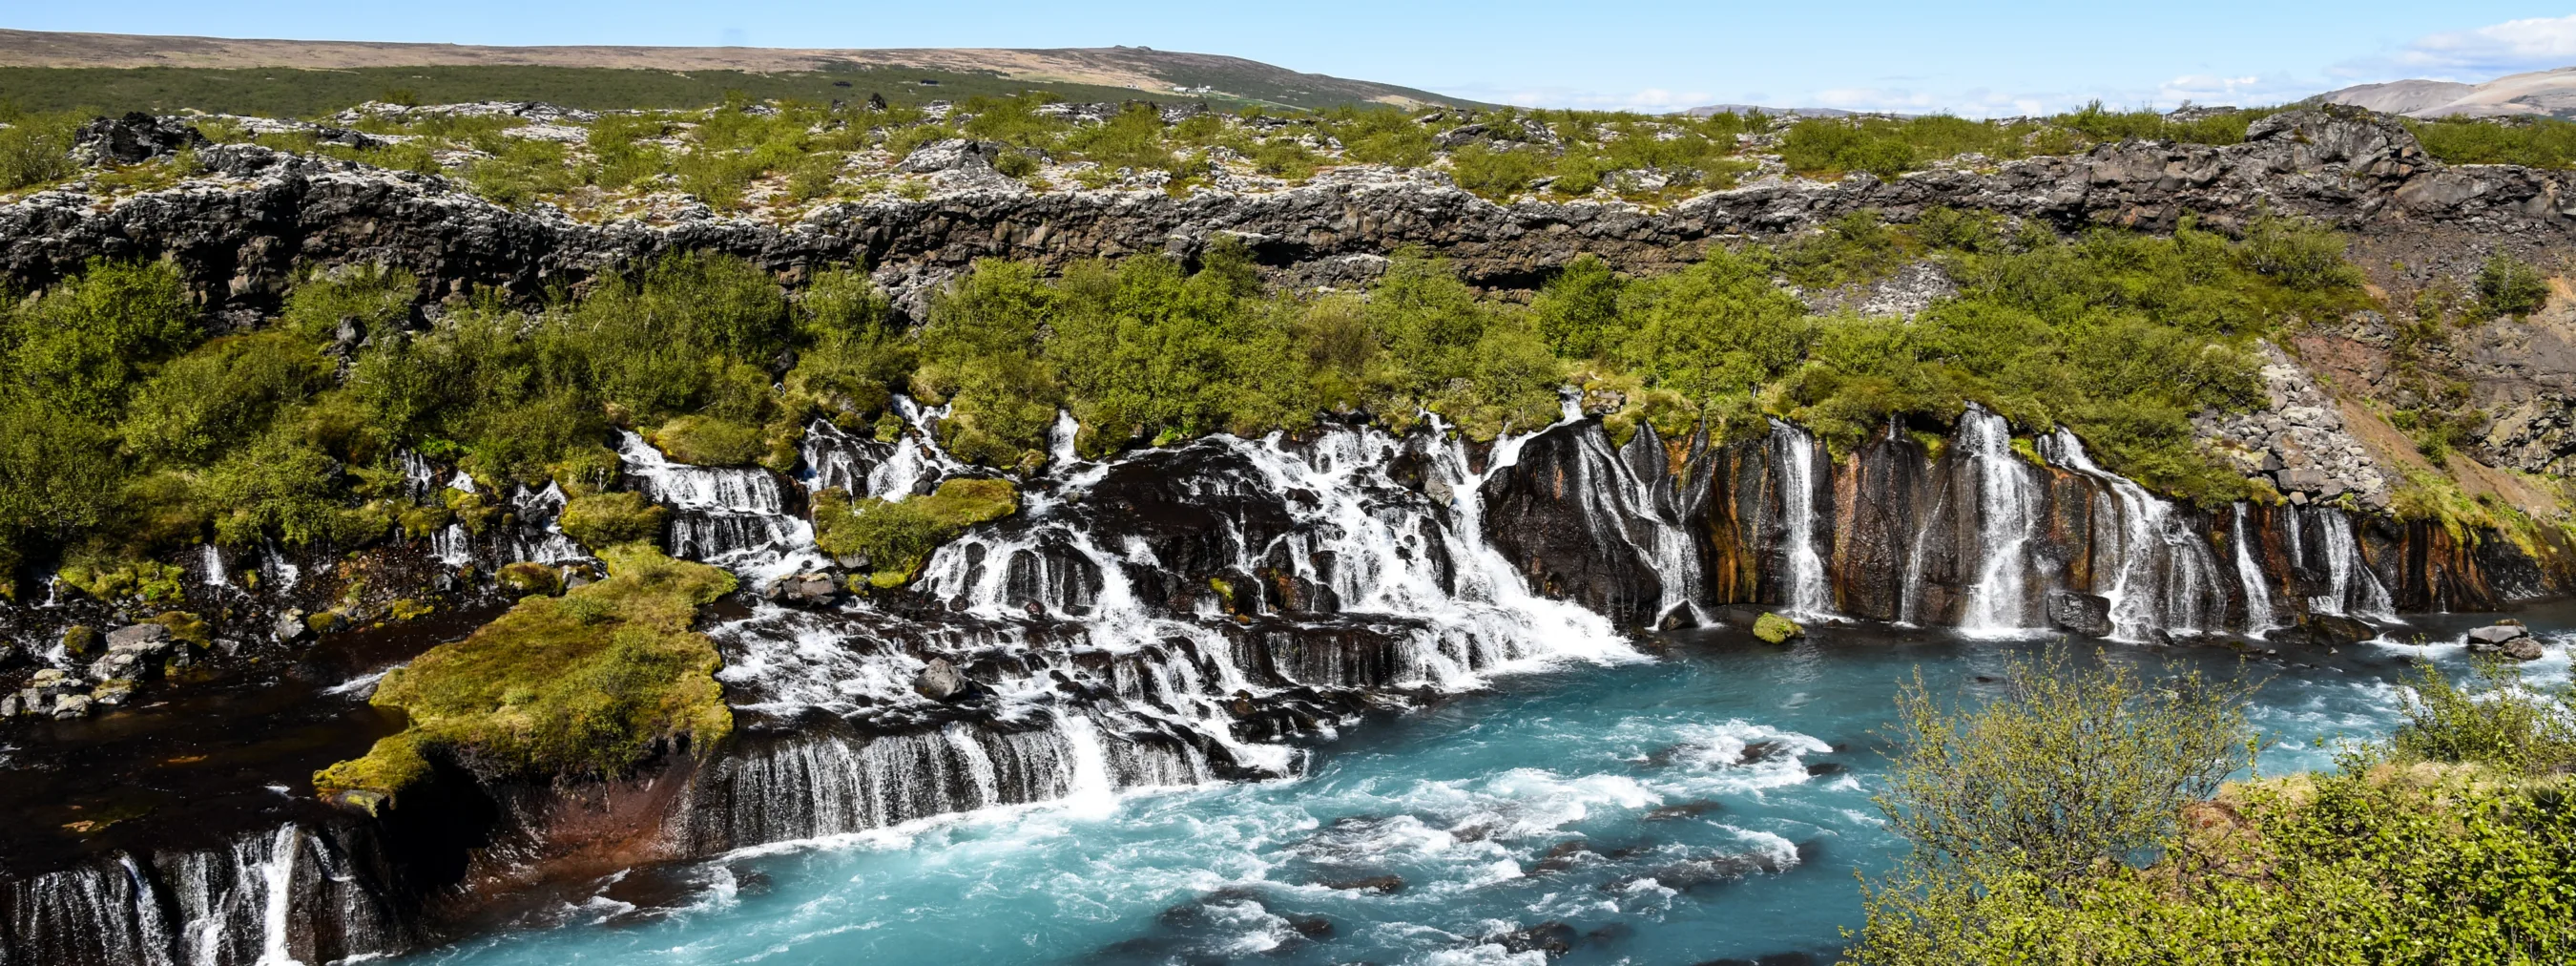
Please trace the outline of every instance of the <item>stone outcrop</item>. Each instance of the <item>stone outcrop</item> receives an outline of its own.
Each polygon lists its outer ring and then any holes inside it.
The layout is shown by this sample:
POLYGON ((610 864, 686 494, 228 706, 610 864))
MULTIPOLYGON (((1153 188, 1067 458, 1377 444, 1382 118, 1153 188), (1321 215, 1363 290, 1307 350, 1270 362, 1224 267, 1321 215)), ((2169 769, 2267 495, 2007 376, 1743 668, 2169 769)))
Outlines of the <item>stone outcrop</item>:
POLYGON ((2308 372, 2273 344, 2259 344, 2268 406, 2242 414, 2200 414, 2193 422, 2203 438, 2220 442, 2219 451, 2235 460, 2247 474, 2261 476, 2297 504, 2352 493, 2365 507, 2386 508, 2396 483, 2361 440, 2348 431, 2335 399, 2320 389, 2308 372))
POLYGON ((828 264, 864 261, 900 296, 940 282, 980 257, 1026 258, 1057 266, 1082 258, 1163 251, 1189 255, 1218 233, 1242 237, 1283 282, 1343 285, 1372 276, 1369 260, 1414 245, 1448 256, 1473 283, 1525 287, 1580 253, 1595 253, 1638 273, 1688 264, 1713 240, 1796 230, 1848 212, 1871 208, 1902 222, 1933 206, 1974 207, 2069 228, 2098 224, 2167 228, 2188 212, 2224 228, 2268 210, 2312 216, 2365 236, 2441 227, 2527 246, 2569 236, 2576 196, 2569 174, 2504 166, 2440 166, 2395 122, 2351 109, 2314 107, 2258 122, 2247 143, 2222 147, 2136 142, 2103 145, 2082 156, 2028 158, 1985 170, 1941 169, 1884 180, 1858 174, 1837 182, 1777 181, 1699 196, 1656 211, 1592 202, 1496 204, 1453 187, 1439 173, 1356 166, 1327 171, 1305 185, 1268 192, 1201 191, 1179 199, 1159 191, 1034 192, 979 179, 921 200, 884 199, 828 205, 789 225, 694 210, 666 219, 583 223, 545 205, 515 211, 477 199, 443 177, 393 172, 240 144, 200 150, 212 178, 109 202, 72 191, 43 191, 0 206, 0 274, 19 287, 47 284, 93 257, 173 256, 212 309, 272 309, 294 265, 386 260, 421 274, 433 299, 491 285, 525 297, 672 249, 711 249, 746 256, 789 277, 828 264))

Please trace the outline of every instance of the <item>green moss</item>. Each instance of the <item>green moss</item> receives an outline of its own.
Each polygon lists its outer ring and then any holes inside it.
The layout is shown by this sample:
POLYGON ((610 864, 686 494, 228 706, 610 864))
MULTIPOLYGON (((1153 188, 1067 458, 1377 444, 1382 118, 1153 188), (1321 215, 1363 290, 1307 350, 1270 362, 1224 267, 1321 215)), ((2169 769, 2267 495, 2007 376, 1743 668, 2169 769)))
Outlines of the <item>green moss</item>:
POLYGON ((719 466, 751 465, 769 452, 760 428, 710 416, 690 415, 668 421, 651 435, 652 443, 673 460, 696 465, 719 466))
POLYGON ((813 505, 817 547, 838 558, 854 558, 874 573, 876 586, 889 587, 907 583, 933 550, 972 526, 1007 516, 1018 509, 1016 490, 1008 480, 972 478, 946 480, 935 493, 894 503, 867 497, 853 502, 844 491, 833 487, 816 494, 813 505))
POLYGON ((1772 613, 1764 613, 1758 616, 1752 627, 1752 631, 1757 638, 1767 643, 1780 644, 1804 634, 1804 629, 1791 620, 1772 613))
POLYGON ((557 571, 548 565, 522 561, 504 565, 497 575, 498 581, 505 587, 520 595, 551 595, 561 590, 563 582, 557 571))
POLYGON ((586 547, 596 548, 631 543, 659 544, 668 510, 648 500, 641 492, 624 491, 575 497, 568 501, 558 521, 563 531, 586 547))
POLYGON ((61 644, 65 652, 75 658, 85 657, 95 651, 101 646, 103 638, 99 631, 86 625, 75 624, 66 628, 61 637, 61 644))
POLYGON ((58 576, 64 584, 103 602, 137 598, 153 602, 176 602, 184 599, 185 572, 178 566, 150 560, 79 562, 67 564, 60 569, 58 576))
POLYGON ((388 608, 387 619, 395 623, 407 623, 435 612, 435 607, 430 604, 409 598, 395 600, 388 608))
POLYGON ((559 598, 528 599, 463 640, 438 646, 383 678, 371 703, 407 715, 406 731, 378 742, 367 756, 316 772, 315 785, 325 796, 359 790, 394 796, 427 773, 427 755, 438 754, 484 774, 544 778, 600 778, 624 775, 656 754, 686 744, 703 753, 729 732, 733 721, 713 674, 721 663, 712 641, 691 629, 699 608, 735 588, 734 577, 715 567, 673 560, 648 546, 630 545, 602 550, 610 576, 559 598))
POLYGON ((150 618, 150 622, 160 624, 168 628, 174 641, 200 648, 211 645, 211 635, 208 623, 195 614, 181 611, 167 611, 150 618))

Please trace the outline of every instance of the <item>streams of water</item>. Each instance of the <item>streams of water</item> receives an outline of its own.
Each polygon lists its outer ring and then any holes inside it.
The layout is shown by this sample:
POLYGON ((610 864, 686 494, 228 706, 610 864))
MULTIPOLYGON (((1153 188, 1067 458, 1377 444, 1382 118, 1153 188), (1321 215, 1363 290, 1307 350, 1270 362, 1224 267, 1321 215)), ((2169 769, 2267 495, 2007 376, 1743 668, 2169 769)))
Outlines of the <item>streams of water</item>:
POLYGON ((2029 563, 2023 551, 2038 525, 2038 490, 2030 464, 2012 451, 2009 425, 2003 417, 1972 406, 1961 418, 1960 441, 1976 473, 1979 568, 1958 627, 1962 634, 1984 637, 2011 636, 2030 630, 2028 596, 2024 589, 2029 563))
MULTIPOLYGON (((1878 868, 1895 846, 1866 800, 1879 762, 1869 730, 1884 721, 1895 682, 1921 666, 1935 693, 1975 696, 1994 688, 2003 657, 2036 646, 1834 625, 1792 652, 1745 645, 1730 632, 1688 632, 1661 661, 1544 674, 1359 732, 1322 748, 1307 775, 1284 781, 1182 788, 951 817, 814 843, 776 845, 601 882, 531 928, 421 957, 462 966, 550 966, 562 963, 1144 963, 1230 961, 1538 964, 1480 940, 1551 919, 1571 925, 1576 948, 1562 963, 1681 964, 1800 951, 1828 958, 1859 911, 1851 870, 1878 868), (1384 876, 1401 879, 1400 892, 1343 888, 1384 876)), ((2360 648, 2329 666, 2276 669, 2253 720, 2282 741, 2263 762, 2273 772, 2327 765, 2318 734, 2371 735, 2389 726, 2392 677, 2407 647, 2360 648)), ((2209 674, 2240 673, 2232 658, 2186 651, 2209 674)), ((2531 670, 2542 680, 2566 680, 2563 647, 2531 670)), ((2540 626, 2567 627, 2567 607, 2523 615, 2540 626)), ((2457 646, 2432 652, 2456 667, 2457 646)))
POLYGON ((1807 621, 1832 614, 1832 589, 1818 543, 1817 481, 1815 471, 1817 445, 1812 436, 1803 430, 1773 419, 1771 440, 1779 471, 1779 484, 1787 533, 1785 537, 1789 613, 1794 617, 1807 621))

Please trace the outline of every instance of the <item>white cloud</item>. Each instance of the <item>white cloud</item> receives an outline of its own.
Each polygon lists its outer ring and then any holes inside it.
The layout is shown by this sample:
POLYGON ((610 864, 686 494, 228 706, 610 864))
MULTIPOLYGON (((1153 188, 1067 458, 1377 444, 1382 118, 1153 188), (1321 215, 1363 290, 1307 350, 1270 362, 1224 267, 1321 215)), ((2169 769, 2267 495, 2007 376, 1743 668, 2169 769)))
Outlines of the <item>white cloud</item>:
POLYGON ((2525 18, 2463 31, 2435 33, 2418 39, 2384 61, 2407 75, 2448 80, 2482 81, 2506 74, 2576 65, 2576 15, 2556 18, 2525 18))

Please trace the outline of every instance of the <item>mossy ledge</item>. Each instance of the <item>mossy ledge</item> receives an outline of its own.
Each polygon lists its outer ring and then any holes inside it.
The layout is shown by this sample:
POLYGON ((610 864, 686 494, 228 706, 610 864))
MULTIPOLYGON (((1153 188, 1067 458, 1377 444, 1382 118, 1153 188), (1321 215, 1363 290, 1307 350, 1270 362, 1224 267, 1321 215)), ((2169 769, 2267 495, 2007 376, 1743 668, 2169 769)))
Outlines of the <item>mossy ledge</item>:
POLYGON ((313 777, 324 798, 372 809, 430 774, 432 757, 452 761, 483 776, 545 779, 618 777, 665 750, 710 748, 731 730, 733 720, 713 673, 721 662, 712 640, 691 629, 699 608, 736 588, 735 577, 715 567, 671 559, 649 545, 629 544, 601 551, 610 576, 559 597, 531 597, 464 639, 433 648, 382 680, 371 703, 408 715, 407 729, 377 742, 366 756, 330 766, 313 777))
POLYGON ((894 503, 872 497, 853 500, 840 488, 824 489, 812 501, 817 545, 827 553, 874 571, 868 582, 879 588, 897 587, 912 580, 933 550, 975 525, 1006 517, 1018 510, 1018 492, 1007 479, 959 478, 943 482, 935 492, 894 503))

